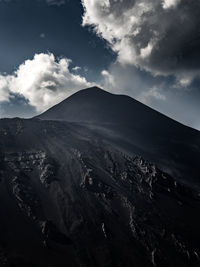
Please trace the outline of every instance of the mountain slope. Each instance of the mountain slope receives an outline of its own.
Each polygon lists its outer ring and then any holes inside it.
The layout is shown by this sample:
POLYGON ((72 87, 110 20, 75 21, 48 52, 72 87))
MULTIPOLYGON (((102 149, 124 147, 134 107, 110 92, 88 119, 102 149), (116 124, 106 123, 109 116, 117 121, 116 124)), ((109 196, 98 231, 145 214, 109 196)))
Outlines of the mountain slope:
POLYGON ((167 121, 172 124, 179 124, 172 120, 148 107, 144 105, 132 98, 124 95, 118 95, 112 94, 97 87, 92 87, 85 89, 81 90, 69 97, 60 103, 54 106, 45 112, 38 116, 38 118, 49 120, 64 120, 76 122, 99 123, 119 123, 126 124, 133 123, 133 119, 138 119, 134 122, 138 125, 143 124, 143 119, 149 125, 156 122, 156 120, 162 120, 163 124, 167 121), (153 121, 147 121, 146 117, 150 118, 153 121))
POLYGON ((144 267, 158 266, 163 267, 187 266, 194 267, 200 266, 200 252, 199 245, 200 233, 199 226, 200 222, 199 213, 200 202, 199 191, 176 181, 176 177, 172 177, 161 171, 153 164, 137 156, 133 157, 121 152, 111 145, 103 141, 100 135, 84 126, 73 123, 53 121, 10 119, 0 120, 0 266, 16 266, 54 267, 69 266, 92 266, 103 267, 107 266, 144 267))
POLYGON ((92 87, 78 92, 45 112, 37 117, 43 120, 61 120, 75 122, 86 126, 99 134, 110 143, 127 152, 141 155, 159 165, 165 171, 181 179, 185 178, 185 182, 194 182, 199 185, 200 183, 200 169, 199 165, 200 151, 200 133, 173 120, 127 96, 119 95, 114 95, 96 87, 92 87))

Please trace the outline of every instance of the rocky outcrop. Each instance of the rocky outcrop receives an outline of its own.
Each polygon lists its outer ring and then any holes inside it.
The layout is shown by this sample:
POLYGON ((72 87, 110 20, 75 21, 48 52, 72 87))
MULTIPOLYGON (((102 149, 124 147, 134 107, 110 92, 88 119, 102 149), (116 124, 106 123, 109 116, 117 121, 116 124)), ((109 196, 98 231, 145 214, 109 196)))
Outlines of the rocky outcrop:
POLYGON ((26 212, 27 216, 30 217, 35 220, 37 218, 36 215, 40 205, 40 202, 38 198, 36 193, 31 185, 29 178, 29 177, 22 173, 21 172, 18 176, 14 176, 12 179, 11 186, 12 184, 12 190, 13 194, 15 197, 19 207, 25 212, 26 212))
POLYGON ((3 126, 0 132, 0 227, 0 266, 46 266, 51 267, 74 266, 95 267, 114 266, 173 267, 177 266, 186 267, 195 267, 200 266, 200 252, 199 245, 200 233, 199 229, 200 219, 198 215, 200 200, 199 190, 191 184, 186 184, 162 171, 154 164, 138 156, 132 156, 118 150, 87 131, 80 131, 80 126, 55 122, 43 122, 36 120, 32 128, 32 122, 23 121, 7 127, 3 126), (13 135, 12 146, 8 142, 7 137, 13 135), (27 134, 30 140, 25 142, 27 134))

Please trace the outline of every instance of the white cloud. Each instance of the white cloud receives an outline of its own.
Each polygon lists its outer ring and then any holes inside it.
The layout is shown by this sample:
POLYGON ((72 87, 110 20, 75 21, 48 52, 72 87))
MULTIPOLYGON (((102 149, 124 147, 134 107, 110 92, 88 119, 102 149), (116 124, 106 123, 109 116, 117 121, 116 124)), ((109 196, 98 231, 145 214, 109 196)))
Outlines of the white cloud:
POLYGON ((139 95, 138 99, 145 104, 150 105, 153 99, 154 100, 159 100, 163 101, 166 100, 166 97, 157 86, 155 86, 151 88, 147 91, 146 92, 142 92, 140 96, 139 95))
POLYGON ((0 75, 0 102, 8 101, 8 100, 10 96, 10 91, 8 87, 9 87, 9 84, 11 80, 11 77, 10 76, 6 76, 0 75))
POLYGON ((85 78, 79 75, 70 72, 69 67, 71 60, 66 58, 62 58, 57 61, 53 54, 36 54, 32 60, 27 60, 22 64, 18 68, 12 75, 0 75, 0 102, 9 101, 13 94, 18 94, 24 96, 29 102, 39 113, 54 105, 60 101, 64 99, 73 93, 77 91, 86 87, 93 86, 85 78))
POLYGON ((84 6, 83 26, 88 25, 93 25, 95 30, 98 35, 102 37, 109 42, 113 50, 118 53, 118 60, 122 63, 126 63, 135 65, 140 64, 141 59, 147 58, 150 53, 153 47, 154 40, 153 36, 146 45, 146 46, 138 48, 134 42, 133 43, 132 37, 137 37, 140 33, 144 15, 151 11, 154 6, 153 0, 145 1, 147 0, 131 1, 126 0, 124 1, 114 1, 104 0, 100 1, 96 0, 82 0, 83 8, 84 6))
POLYGON ((77 72, 81 70, 81 67, 77 66, 76 66, 71 69, 76 72, 77 72))
POLYGON ((175 75, 177 79, 181 76, 183 80, 189 80, 187 70, 190 70, 190 75, 198 70, 198 76, 200 72, 200 58, 198 36, 197 30, 200 20, 197 10, 199 9, 198 1, 164 0, 122 0, 118 1, 112 0, 82 0, 84 11, 82 23, 83 27, 88 25, 92 26, 97 35, 106 40, 112 49, 118 55, 117 59, 122 65, 129 64, 145 70, 151 72, 154 76, 159 75, 167 76, 171 75, 175 75), (193 51, 192 56, 188 51, 193 51))
POLYGON ((150 41, 146 47, 141 49, 140 52, 141 59, 142 57, 143 59, 148 57, 150 55, 153 48, 153 45, 150 41))
POLYGON ((166 9, 170 8, 175 7, 179 4, 181 0, 164 0, 163 3, 163 8, 166 9))
POLYGON ((101 73, 104 79, 104 85, 103 87, 110 89, 115 91, 117 89, 116 87, 116 83, 115 83, 116 81, 115 76, 110 73, 108 72, 110 71, 105 70, 104 69, 101 73))
POLYGON ((142 72, 135 67, 128 65, 123 66, 118 63, 114 63, 116 64, 111 64, 108 70, 103 70, 101 74, 102 74, 102 86, 111 92, 116 93, 121 93, 129 95, 140 101, 145 104, 152 105, 156 104, 157 105, 162 105, 163 101, 167 99, 167 93, 165 89, 166 85, 164 85, 163 79, 160 80, 153 77, 148 73, 142 72))

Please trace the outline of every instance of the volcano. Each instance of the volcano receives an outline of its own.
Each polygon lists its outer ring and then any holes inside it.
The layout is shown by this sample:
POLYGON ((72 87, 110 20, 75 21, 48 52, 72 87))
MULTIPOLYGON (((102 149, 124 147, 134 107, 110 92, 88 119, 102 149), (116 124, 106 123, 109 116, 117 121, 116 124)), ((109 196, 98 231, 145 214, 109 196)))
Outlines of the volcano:
POLYGON ((199 165, 200 151, 200 136, 199 131, 192 129, 181 124, 152 109, 130 97, 123 95, 115 95, 107 92, 97 87, 92 87, 78 92, 45 112, 37 117, 43 120, 55 120, 73 122, 84 125, 101 135, 103 139, 115 145, 128 153, 141 155, 146 158, 156 163, 163 170, 187 182, 190 180, 199 184, 200 178, 200 169, 199 165))
POLYGON ((60 267, 64 266, 107 267, 117 266, 132 267, 151 267, 200 266, 200 249, 199 245, 200 235, 200 199, 199 176, 200 136, 199 132, 183 125, 163 115, 127 96, 111 94, 97 87, 93 87, 78 92, 35 118, 29 119, 0 119, 0 266, 10 266, 60 267))

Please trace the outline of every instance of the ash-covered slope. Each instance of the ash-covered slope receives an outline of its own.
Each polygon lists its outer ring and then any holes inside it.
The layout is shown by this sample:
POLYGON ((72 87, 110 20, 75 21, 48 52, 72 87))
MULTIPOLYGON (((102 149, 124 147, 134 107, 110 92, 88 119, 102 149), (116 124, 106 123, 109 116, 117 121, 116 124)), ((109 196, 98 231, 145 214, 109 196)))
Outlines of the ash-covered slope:
POLYGON ((112 94, 104 90, 97 87, 93 87, 85 89, 81 90, 69 97, 60 103, 54 106, 45 112, 38 116, 38 118, 49 120, 62 120, 75 122, 96 123, 109 123, 132 124, 133 122, 137 125, 145 127, 144 122, 148 126, 157 123, 158 119, 164 125, 168 120, 168 126, 170 123, 179 124, 156 111, 146 106, 132 98, 125 95, 118 95, 112 94))
POLYGON ((39 116, 37 117, 44 120, 61 120, 75 122, 83 124, 102 135, 102 137, 119 148, 130 153, 136 153, 143 156, 159 165, 163 170, 175 175, 181 179, 185 178, 186 182, 194 182, 199 185, 200 183, 200 167, 199 163, 200 153, 200 133, 175 121, 144 105, 130 97, 122 95, 114 95, 96 87, 92 87, 78 92, 39 116))
POLYGON ((93 266, 97 267, 114 266, 146 267, 155 266, 166 267, 170 266, 193 267, 200 266, 200 249, 199 245, 200 235, 199 227, 200 223, 199 213, 200 201, 199 191, 180 183, 176 179, 162 172, 154 165, 137 156, 129 156, 102 141, 101 136, 85 127, 71 123, 55 121, 29 120, 14 119, 10 120, 0 120, 0 248, 0 266, 40 266, 44 267, 79 266, 93 266))

